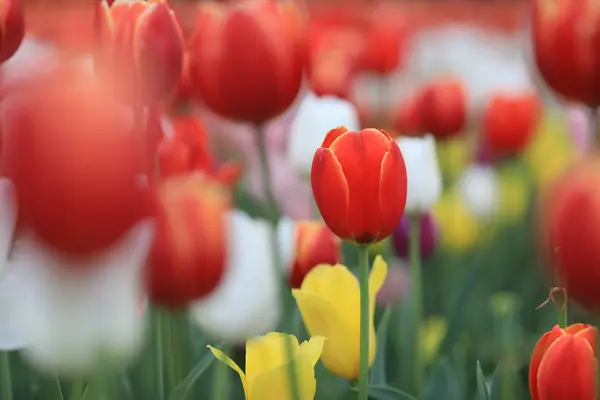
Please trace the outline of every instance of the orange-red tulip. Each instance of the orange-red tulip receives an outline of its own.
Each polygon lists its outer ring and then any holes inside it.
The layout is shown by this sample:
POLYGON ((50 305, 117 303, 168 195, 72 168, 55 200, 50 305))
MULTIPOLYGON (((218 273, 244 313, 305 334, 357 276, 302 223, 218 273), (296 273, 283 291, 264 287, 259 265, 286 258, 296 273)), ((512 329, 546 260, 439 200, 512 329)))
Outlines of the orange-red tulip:
POLYGON ((5 115, 2 165, 0 169, 12 180, 16 188, 21 219, 45 242, 60 251, 73 254, 86 254, 104 249, 115 243, 148 213, 149 194, 140 181, 140 176, 146 167, 144 150, 139 133, 133 130, 133 117, 126 114, 127 109, 115 103, 103 84, 93 75, 81 70, 60 70, 43 79, 38 85, 15 94, 5 100, 10 111, 5 115))
POLYGON ((293 103, 299 91, 306 62, 306 42, 304 22, 298 6, 291 0, 278 1, 264 0, 243 0, 226 4, 212 2, 201 3, 197 20, 197 31, 192 44, 193 70, 192 77, 194 89, 207 106, 217 113, 233 120, 262 123, 282 113, 293 103))
POLYGON ((330 230, 327 226, 320 222, 310 221, 301 221, 297 222, 295 236, 295 254, 290 279, 291 287, 296 288, 300 287, 305 276, 316 266, 320 264, 327 264, 334 265, 339 262, 340 252, 340 241, 330 230))
POLYGON ((596 400, 596 375, 597 361, 595 353, 596 349, 596 329, 589 325, 575 324, 563 329, 556 325, 551 331, 543 335, 534 348, 531 359, 529 373, 529 383, 532 400, 596 400))
POLYGON ((489 146, 490 151, 498 155, 512 155, 517 154, 523 151, 529 143, 533 135, 541 114, 541 105, 537 93, 526 93, 504 94, 497 94, 491 97, 483 115, 483 134, 486 141, 489 146))
POLYGON ((407 192, 407 174, 403 157, 397 145, 385 131, 374 129, 365 129, 359 132, 350 131, 343 126, 330 131, 314 156, 311 174, 312 188, 316 202, 325 222, 334 234, 341 238, 363 244, 375 243, 390 235, 399 222, 404 212, 407 192))
POLYGON ((5 0, 0 5, 0 64, 12 57, 19 47, 23 39, 25 31, 25 26, 23 10, 21 0, 5 0))
POLYGON ((600 105, 600 77, 597 72, 600 68, 600 49, 597 44, 600 33, 600 10, 594 1, 588 0, 533 0, 532 27, 535 60, 540 73, 548 85, 559 94, 567 98, 585 103, 596 107, 600 105))
POLYGON ((96 16, 97 40, 97 49, 94 59, 96 70, 102 75, 108 77, 120 100, 131 104, 142 105, 154 104, 167 95, 175 88, 181 74, 183 53, 183 41, 181 29, 173 11, 169 7, 165 0, 117 0, 111 5, 104 0, 99 3, 96 16))
POLYGON ((147 274, 149 295, 152 301, 171 307, 182 306, 211 292, 218 284, 223 276, 226 260, 226 213, 231 205, 230 192, 221 185, 213 182, 199 171, 187 175, 168 178, 158 186, 158 202, 156 235, 149 258, 147 274))
POLYGON ((424 87, 421 94, 422 98, 419 102, 419 118, 423 131, 430 133, 438 140, 442 140, 452 138, 462 131, 466 122, 466 92, 461 82, 451 78, 440 78, 430 83, 424 87))

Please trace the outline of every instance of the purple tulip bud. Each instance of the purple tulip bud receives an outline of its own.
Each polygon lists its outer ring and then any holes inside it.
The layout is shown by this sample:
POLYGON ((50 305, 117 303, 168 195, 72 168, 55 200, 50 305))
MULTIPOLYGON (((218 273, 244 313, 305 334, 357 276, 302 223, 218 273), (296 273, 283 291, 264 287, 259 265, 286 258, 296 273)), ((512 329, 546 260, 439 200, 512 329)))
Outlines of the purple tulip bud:
MULTIPOLYGON (((420 215, 420 245, 421 257, 425 259, 431 256, 435 251, 437 246, 439 234, 436 222, 430 213, 420 215)), ((393 234, 393 243, 398 256, 402 258, 409 258, 409 250, 410 220, 408 215, 405 215, 400 222, 393 234)))

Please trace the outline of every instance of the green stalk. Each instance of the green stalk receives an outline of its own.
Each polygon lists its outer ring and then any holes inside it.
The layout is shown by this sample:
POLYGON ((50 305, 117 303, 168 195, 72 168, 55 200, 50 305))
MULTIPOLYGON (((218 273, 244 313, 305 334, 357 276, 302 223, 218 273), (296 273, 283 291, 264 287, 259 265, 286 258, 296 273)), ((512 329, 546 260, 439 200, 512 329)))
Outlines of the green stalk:
POLYGON ((414 388, 417 398, 419 398, 423 387, 424 377, 424 369, 420 339, 418 332, 421 327, 423 318, 422 303, 422 276, 421 265, 420 242, 420 214, 410 215, 409 249, 411 276, 411 288, 412 296, 413 318, 413 368, 414 388))
POLYGON ((70 400, 81 400, 83 397, 84 387, 83 380, 80 378, 76 378, 72 381, 71 385, 70 396, 69 395, 70 400))
MULTIPOLYGON (((230 368, 223 363, 215 363, 215 367, 213 378, 212 393, 211 400, 229 400, 229 376, 230 368)), ((231 348, 222 348, 221 350, 226 354, 228 354, 231 348)))
POLYGON ((158 400, 164 400, 165 396, 164 364, 163 343, 163 317, 161 314, 161 310, 155 310, 154 317, 155 336, 154 338, 155 342, 156 362, 156 374, 157 396, 158 400))
MULTIPOLYGON (((260 160, 262 181, 265 189, 267 210, 271 227, 270 232, 270 237, 272 245, 273 257, 277 275, 280 276, 280 302, 284 310, 283 311, 282 323, 284 332, 288 329, 292 329, 293 321, 292 305, 291 300, 292 300, 287 277, 285 273, 285 269, 278 244, 277 229, 279 222, 279 211, 274 193, 266 143, 265 138, 266 133, 261 125, 257 125, 255 131, 255 138, 260 160)), ((291 362, 293 359, 293 349, 291 340, 284 340, 285 353, 288 360, 288 375, 293 400, 300 400, 300 394, 297 380, 296 367, 295 363, 291 362)))
POLYGON ((10 362, 10 356, 8 352, 5 351, 0 353, 0 384, 2 388, 2 398, 6 400, 13 400, 12 387, 11 375, 10 362))
POLYGON ((368 400, 369 369, 370 327, 369 328, 370 317, 369 294, 369 247, 365 245, 359 247, 358 256, 360 295, 360 347, 359 358, 358 400, 368 400))

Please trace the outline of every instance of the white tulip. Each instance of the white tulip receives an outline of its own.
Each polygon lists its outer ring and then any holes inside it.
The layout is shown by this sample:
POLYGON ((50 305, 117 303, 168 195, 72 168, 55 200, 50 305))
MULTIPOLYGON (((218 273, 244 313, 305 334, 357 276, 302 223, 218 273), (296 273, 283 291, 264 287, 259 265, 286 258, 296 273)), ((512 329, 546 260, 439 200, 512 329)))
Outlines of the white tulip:
MULTIPOLYGON (((5 272, 0 279, 0 350, 22 349, 25 357, 37 368, 59 374, 73 376, 92 372, 102 357, 119 364, 127 363, 136 355, 143 341, 145 321, 138 313, 139 307, 143 300, 142 271, 153 237, 154 222, 147 220, 139 223, 117 244, 93 258, 77 261, 60 256, 40 243, 33 233, 28 232, 19 236, 14 244, 5 272)), ((6 205, 10 197, 6 193, 6 184, 2 183, 3 196, 0 200, 0 210, 4 212, 12 207, 6 205)), ((2 215, 2 237, 4 240, 5 215, 2 215)))
POLYGON ((224 275, 219 285, 206 297, 190 305, 190 318, 206 333, 223 342, 234 344, 244 343, 248 338, 267 333, 275 329, 280 319, 279 284, 280 273, 275 268, 273 256, 273 244, 270 237, 270 226, 266 221, 252 218, 238 210, 228 213, 228 228, 229 236, 227 246, 227 264, 224 275))
POLYGON ((331 96, 318 97, 310 91, 304 98, 292 123, 288 145, 288 155, 295 170, 302 176, 310 176, 311 166, 315 152, 321 145, 326 135, 330 130, 340 126, 345 126, 350 130, 356 131, 360 129, 358 113, 354 105, 347 101, 331 96))
POLYGON ((493 167, 483 165, 475 164, 466 169, 463 173, 458 184, 459 191, 471 211, 479 218, 483 219, 490 218, 497 209, 499 193, 499 184, 497 175, 493 167))
POLYGON ((442 181, 436 152, 435 139, 429 134, 421 138, 402 137, 396 140, 404 158, 407 171, 407 191, 406 212, 414 214, 427 212, 437 203, 442 191, 442 181))

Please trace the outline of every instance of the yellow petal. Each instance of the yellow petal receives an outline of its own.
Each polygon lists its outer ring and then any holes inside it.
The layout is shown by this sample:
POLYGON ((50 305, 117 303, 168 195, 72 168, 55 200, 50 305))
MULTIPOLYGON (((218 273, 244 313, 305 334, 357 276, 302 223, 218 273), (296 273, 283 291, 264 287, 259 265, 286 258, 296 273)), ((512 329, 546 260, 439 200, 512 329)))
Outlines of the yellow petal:
POLYGON ((345 379, 355 379, 358 374, 359 344, 359 331, 358 322, 353 325, 348 325, 347 321, 341 318, 342 312, 353 312, 357 314, 359 308, 355 307, 345 311, 340 309, 343 305, 334 305, 324 298, 309 292, 305 292, 300 289, 292 291, 301 313, 306 328, 311 336, 325 336, 327 340, 324 345, 321 359, 326 368, 334 374, 345 379))
POLYGON ((307 357, 307 358, 311 363, 313 367, 315 366, 322 354, 324 345, 326 338, 321 336, 314 336, 308 341, 304 341, 300 346, 299 352, 301 356, 307 357))
MULTIPOLYGON (((255 377, 254 383, 251 387, 251 400, 288 400, 292 399, 288 376, 288 365, 286 364, 270 370, 255 377)), ((298 387, 301 400, 314 400, 316 389, 316 381, 314 375, 314 367, 310 358, 305 355, 298 355, 295 359, 295 364, 298 387)))
POLYGON ((207 346, 215 357, 216 358, 230 367, 239 374, 243 387, 246 399, 250 399, 249 398, 248 386, 246 376, 239 366, 230 358, 220 350, 213 347, 209 345, 207 346))
POLYGON ((374 261, 373 266, 369 278, 369 287, 370 299, 371 313, 373 313, 375 305, 375 298, 383 285, 387 276, 387 264, 381 256, 377 255, 374 261))
POLYGON ((285 351, 285 340, 291 340, 294 358, 298 352, 299 347, 298 342, 295 336, 281 333, 269 333, 269 334, 248 340, 246 346, 246 375, 249 387, 252 388, 255 377, 263 373, 272 369, 288 363, 290 361, 285 351))

